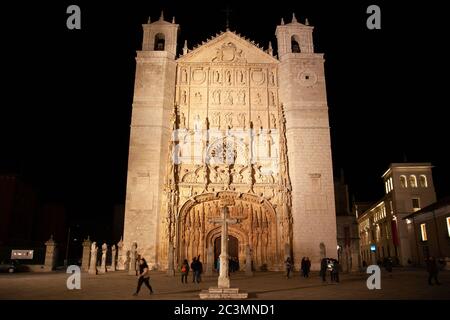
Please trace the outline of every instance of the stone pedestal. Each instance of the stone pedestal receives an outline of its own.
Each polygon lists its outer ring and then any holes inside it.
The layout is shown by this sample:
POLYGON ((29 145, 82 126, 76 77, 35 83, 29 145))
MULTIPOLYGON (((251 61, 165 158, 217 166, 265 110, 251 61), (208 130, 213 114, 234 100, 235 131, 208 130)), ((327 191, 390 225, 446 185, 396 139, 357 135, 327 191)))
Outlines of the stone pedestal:
POLYGON ((82 270, 88 272, 89 269, 90 257, 91 242, 88 236, 88 238, 84 240, 82 246, 83 246, 82 259, 82 270))
POLYGON ((210 288, 207 290, 203 290, 200 294, 200 298, 203 299, 247 299, 248 297, 248 293, 244 292, 239 292, 239 288, 210 288))
POLYGON ((51 238, 45 243, 46 247, 46 252, 45 256, 44 269, 46 271, 53 271, 56 266, 57 250, 55 241, 53 240, 53 236, 51 236, 51 238))

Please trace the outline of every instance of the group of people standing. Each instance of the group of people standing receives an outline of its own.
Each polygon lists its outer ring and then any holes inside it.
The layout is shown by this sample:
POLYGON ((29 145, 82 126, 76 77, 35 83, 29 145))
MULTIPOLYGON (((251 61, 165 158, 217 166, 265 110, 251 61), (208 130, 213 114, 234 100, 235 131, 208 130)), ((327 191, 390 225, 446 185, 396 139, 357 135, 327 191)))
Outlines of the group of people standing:
MULTIPOLYGON (((304 278, 308 278, 309 276, 311 266, 311 262, 309 258, 310 257, 303 257, 301 261, 301 266, 302 274, 304 278)), ((290 277, 291 272, 293 272, 293 264, 290 257, 288 257, 285 262, 286 272, 286 276, 288 280, 290 277)))
POLYGON ((194 257, 189 267, 188 259, 184 259, 184 260, 180 268, 181 275, 181 279, 182 283, 186 283, 186 285, 188 281, 187 278, 190 270, 192 270, 193 274, 193 278, 192 282, 195 283, 195 282, 200 283, 201 281, 201 275, 203 271, 203 265, 201 261, 200 260, 200 254, 198 257, 194 257))

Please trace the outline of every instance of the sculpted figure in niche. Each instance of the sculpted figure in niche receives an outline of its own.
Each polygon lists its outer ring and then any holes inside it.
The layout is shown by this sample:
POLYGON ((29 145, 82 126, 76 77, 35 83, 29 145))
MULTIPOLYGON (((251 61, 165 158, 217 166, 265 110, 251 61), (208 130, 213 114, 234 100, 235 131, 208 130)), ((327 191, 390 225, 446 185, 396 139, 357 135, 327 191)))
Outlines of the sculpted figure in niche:
POLYGON ((244 105, 245 105, 245 90, 240 90, 238 94, 238 103, 244 105))
POLYGON ((233 124, 232 126, 233 117, 233 113, 228 113, 225 115, 226 123, 227 127, 232 128, 233 124))
POLYGON ((197 103, 201 103, 202 101, 202 96, 200 92, 196 92, 195 95, 195 102, 197 103))
POLYGON ((230 70, 227 70, 226 73, 226 81, 228 85, 231 85, 232 83, 232 75, 230 70))
POLYGON ((213 103, 216 104, 220 104, 221 102, 221 92, 220 90, 217 90, 213 91, 213 103))
POLYGON ((187 73, 186 69, 182 69, 182 83, 186 83, 187 81, 187 73))
POLYGON ((275 104, 275 96, 273 92, 270 92, 270 100, 269 102, 271 106, 274 106, 275 104))
POLYGON ((212 125, 218 127, 220 126, 220 112, 214 112, 212 115, 212 125))
POLYGON ((270 83, 271 85, 275 85, 275 74, 272 70, 270 73, 270 83))
POLYGON ((182 128, 186 128, 186 119, 184 113, 182 112, 180 116, 180 127, 182 128))
POLYGON ((276 129, 277 128, 276 123, 276 118, 274 114, 271 114, 271 116, 272 128, 276 129))
POLYGON ((233 97, 232 93, 233 93, 232 91, 228 91, 227 96, 227 104, 232 105, 233 105, 233 97))
POLYGON ((215 70, 214 73, 213 78, 215 83, 220 83, 220 74, 218 70, 215 70))
POLYGON ((182 92, 181 102, 184 106, 187 102, 187 93, 184 89, 182 92))
POLYGON ((202 123, 199 115, 197 114, 194 120, 194 131, 200 131, 202 128, 202 123))
POLYGON ((256 104, 261 104, 262 102, 262 98, 260 93, 259 92, 256 94, 256 98, 255 100, 256 104))
POLYGON ((245 83, 245 71, 241 70, 239 72, 239 79, 240 83, 244 85, 245 83))
POLYGON ((238 116, 238 123, 239 127, 245 129, 245 122, 246 118, 245 120, 246 114, 244 113, 240 113, 238 116))

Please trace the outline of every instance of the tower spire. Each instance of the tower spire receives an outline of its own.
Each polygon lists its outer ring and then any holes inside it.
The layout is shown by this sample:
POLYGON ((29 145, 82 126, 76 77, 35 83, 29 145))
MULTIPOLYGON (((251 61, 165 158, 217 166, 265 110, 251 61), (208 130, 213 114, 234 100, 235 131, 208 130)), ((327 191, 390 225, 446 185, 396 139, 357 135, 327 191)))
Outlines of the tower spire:
POLYGON ((159 19, 160 21, 164 21, 164 15, 163 10, 161 10, 161 14, 159 19))
POLYGON ((221 11, 225 12, 226 16, 226 31, 227 31, 231 30, 229 28, 229 22, 230 14, 232 11, 229 7, 228 5, 227 8, 224 10, 221 11))
POLYGON ((185 40, 183 50, 183 55, 184 55, 188 53, 187 40, 185 40))
POLYGON ((283 18, 281 18, 281 25, 284 25, 285 23, 283 18))
POLYGON ((305 20, 305 25, 309 26, 309 21, 307 17, 305 20))

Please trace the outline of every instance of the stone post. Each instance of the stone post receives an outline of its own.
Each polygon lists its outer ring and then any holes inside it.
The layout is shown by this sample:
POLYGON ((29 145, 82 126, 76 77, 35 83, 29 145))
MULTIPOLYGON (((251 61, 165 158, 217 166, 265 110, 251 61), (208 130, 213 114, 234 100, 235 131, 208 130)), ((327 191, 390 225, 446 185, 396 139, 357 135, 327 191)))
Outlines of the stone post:
POLYGON ((105 242, 102 246, 102 251, 101 262, 100 273, 105 273, 107 272, 106 267, 106 260, 107 250, 108 248, 105 242))
POLYGON ((116 246, 113 244, 111 248, 112 252, 111 268, 110 271, 116 271, 116 246))
POLYGON ((55 240, 54 242, 53 237, 53 235, 52 234, 50 238, 45 244, 46 248, 45 261, 44 266, 44 270, 49 271, 55 270, 54 269, 56 265, 57 251, 55 240))
POLYGON ((122 236, 120 240, 117 244, 118 251, 118 255, 117 270, 126 270, 126 252, 124 252, 123 247, 123 241, 122 236))
POLYGON ((87 272, 89 271, 90 255, 90 251, 91 243, 92 243, 88 235, 88 238, 84 240, 82 246, 83 246, 82 261, 82 270, 87 272))
POLYGON ((207 253, 207 259, 205 275, 207 276, 211 276, 213 274, 214 264, 214 259, 213 246, 211 245, 209 245, 207 253))
POLYGON ((96 242, 92 242, 91 246, 90 259, 89 272, 87 273, 95 275, 97 274, 97 247, 96 242))
POLYGON ((129 275, 133 275, 136 276, 136 267, 137 249, 137 243, 135 242, 133 242, 132 247, 130 251, 130 256, 128 272, 129 275))
POLYGON ((249 245, 247 245, 246 248, 246 257, 245 274, 248 276, 253 276, 252 265, 252 258, 251 249, 249 245))

